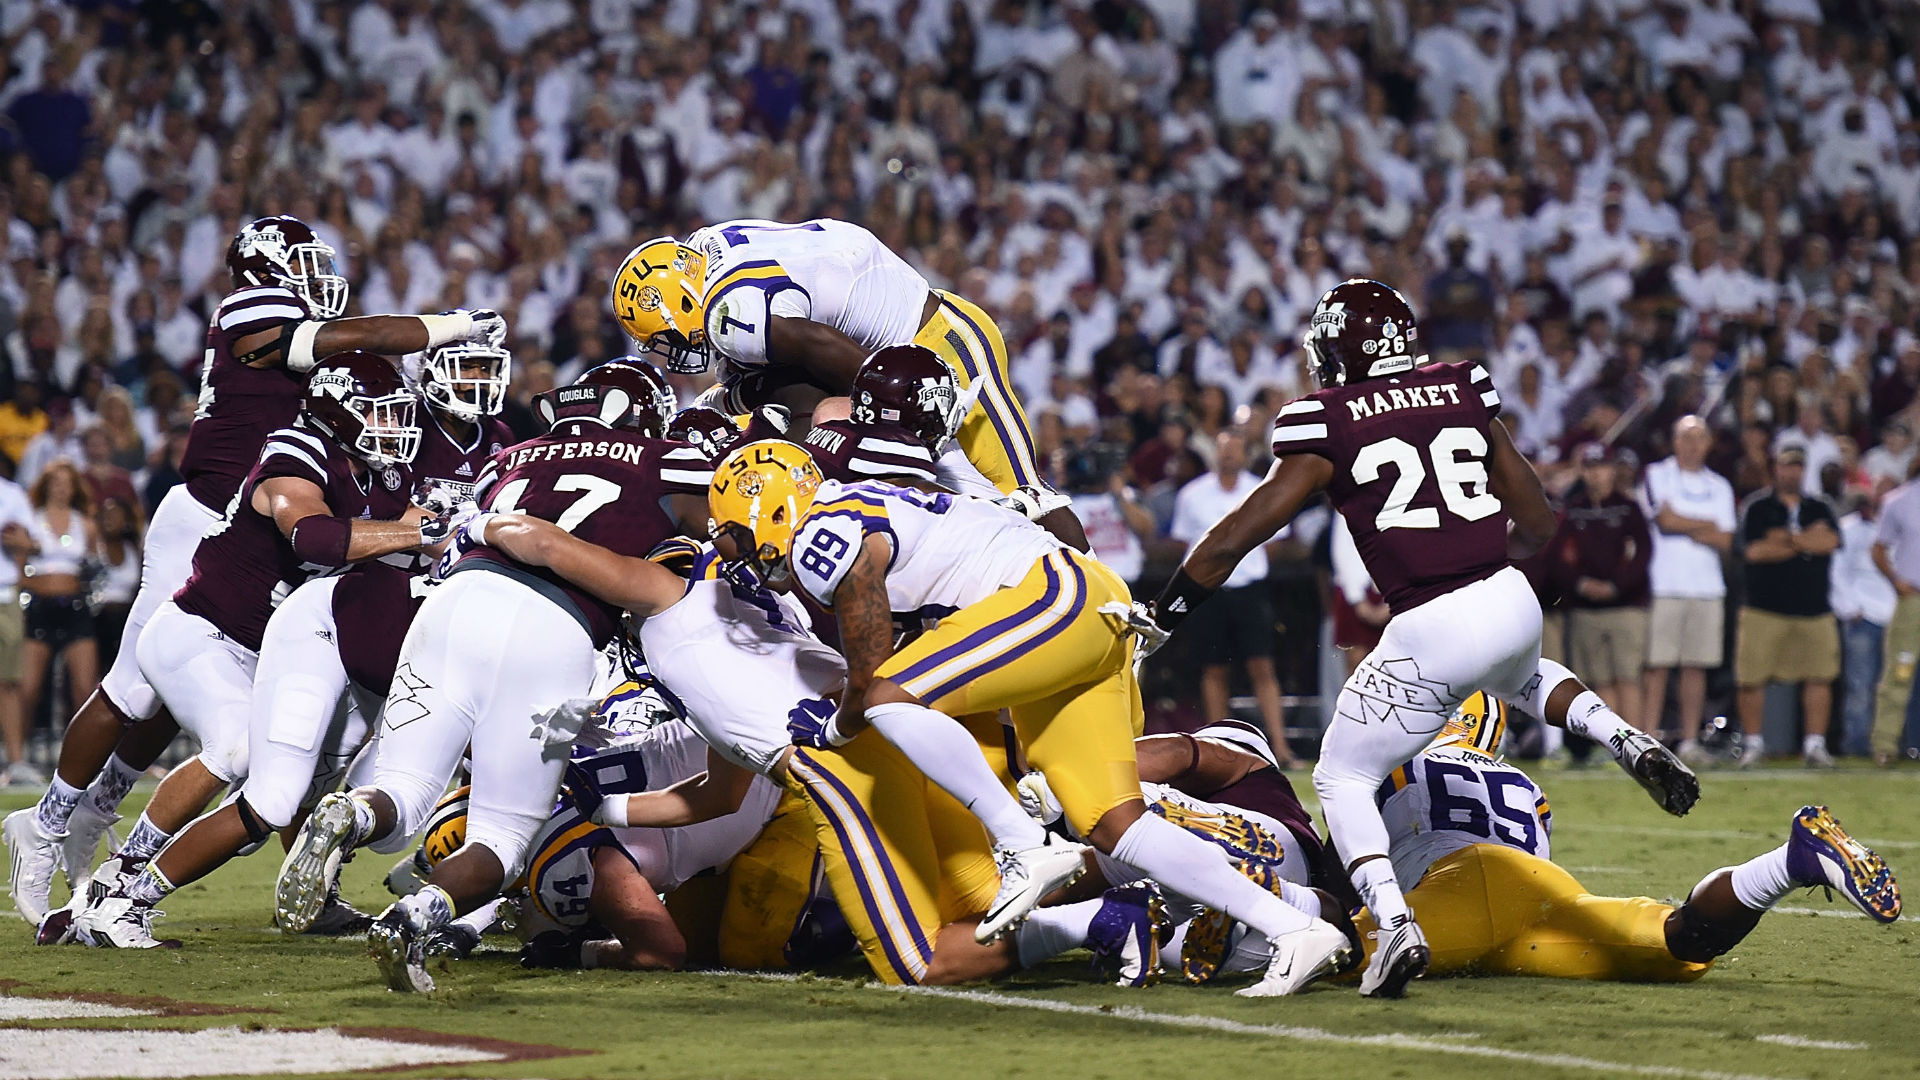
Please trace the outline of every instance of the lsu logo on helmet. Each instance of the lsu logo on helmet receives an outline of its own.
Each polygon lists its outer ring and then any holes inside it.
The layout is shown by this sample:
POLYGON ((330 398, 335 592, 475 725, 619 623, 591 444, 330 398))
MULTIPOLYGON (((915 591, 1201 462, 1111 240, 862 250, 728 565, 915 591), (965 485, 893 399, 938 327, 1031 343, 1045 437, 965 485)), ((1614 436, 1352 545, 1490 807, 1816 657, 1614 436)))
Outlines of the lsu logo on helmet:
POLYGON ((1508 705, 1480 690, 1467 698, 1454 712, 1435 741, 1434 746, 1457 746, 1474 750, 1491 757, 1499 755, 1508 724, 1508 705))

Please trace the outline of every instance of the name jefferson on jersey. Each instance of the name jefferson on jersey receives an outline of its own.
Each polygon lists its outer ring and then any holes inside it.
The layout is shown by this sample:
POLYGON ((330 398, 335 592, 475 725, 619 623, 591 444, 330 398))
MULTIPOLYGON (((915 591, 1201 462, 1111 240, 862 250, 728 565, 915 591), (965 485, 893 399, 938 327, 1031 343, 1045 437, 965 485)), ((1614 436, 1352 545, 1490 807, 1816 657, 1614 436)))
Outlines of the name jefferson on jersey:
POLYGON ((1487 459, 1492 447, 1491 426, 1500 412, 1500 399, 1486 370, 1478 364, 1430 364, 1393 377, 1322 389, 1282 408, 1272 430, 1272 450, 1277 458, 1306 453, 1326 458, 1334 467, 1327 494, 1347 523, 1366 569, 1395 614, 1497 573, 1509 564, 1506 547, 1508 517, 1499 499, 1488 490, 1487 459))

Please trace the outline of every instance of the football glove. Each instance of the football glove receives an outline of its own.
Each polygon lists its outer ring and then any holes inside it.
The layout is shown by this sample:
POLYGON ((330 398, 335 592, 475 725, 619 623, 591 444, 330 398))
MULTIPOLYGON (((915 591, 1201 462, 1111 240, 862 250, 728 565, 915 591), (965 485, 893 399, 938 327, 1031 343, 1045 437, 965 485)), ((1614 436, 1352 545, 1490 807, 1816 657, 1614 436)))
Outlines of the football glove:
POLYGON ((1028 772, 1020 778, 1016 786, 1018 800, 1022 810, 1044 827, 1050 827, 1062 819, 1063 809, 1049 787, 1043 772, 1028 772))
POLYGON ((533 716, 535 722, 529 737, 540 742, 544 758, 556 751, 567 753, 585 725, 598 710, 598 698, 576 698, 567 700, 533 716))
POLYGON ((1171 636, 1170 631, 1162 628, 1157 621, 1153 609, 1147 604, 1137 601, 1129 603, 1111 601, 1101 606, 1098 610, 1101 614, 1111 615, 1121 620, 1125 629, 1136 638, 1134 665, 1137 673, 1145 659, 1159 649, 1171 636))
POLYGON ((592 771, 577 760, 570 760, 564 772, 564 790, 573 807, 587 820, 602 824, 596 817, 606 797, 592 771))
POLYGON ((480 513, 478 506, 470 502, 458 502, 459 493, 443 488, 437 488, 420 503, 420 508, 436 515, 419 526, 424 546, 436 546, 445 541, 468 520, 480 513))
POLYGON ((580 956, 583 940, 568 932, 560 930, 548 930, 535 935, 521 950, 519 960, 522 967, 532 969, 575 969, 581 966, 580 956))
MULTIPOLYGON (((461 557, 475 548, 484 545, 485 530, 493 515, 487 512, 478 512, 462 516, 448 531, 448 543, 432 573, 434 580, 444 579, 461 557)), ((422 535, 426 537, 426 529, 423 524, 422 535)))
POLYGON ((497 348, 503 347, 507 337, 507 324, 505 319, 499 312, 489 309, 467 309, 463 312, 472 318, 472 326, 466 340, 477 343, 483 343, 497 348))
POLYGON ((793 743, 798 746, 829 750, 844 745, 852 739, 837 729, 837 704, 829 698, 816 698, 802 701, 789 712, 788 729, 793 743))
POLYGON ((1070 498, 1040 485, 1023 485, 993 501, 998 505, 1021 514, 1031 521, 1035 521, 1057 509, 1070 505, 1070 498))

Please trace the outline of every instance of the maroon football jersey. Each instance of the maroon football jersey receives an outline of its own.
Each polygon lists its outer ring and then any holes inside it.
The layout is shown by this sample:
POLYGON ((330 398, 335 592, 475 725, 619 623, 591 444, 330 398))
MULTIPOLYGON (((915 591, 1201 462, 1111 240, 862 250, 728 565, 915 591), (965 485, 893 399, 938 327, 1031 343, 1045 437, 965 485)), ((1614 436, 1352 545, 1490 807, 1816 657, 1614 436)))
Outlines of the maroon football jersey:
MULTIPOLYGON (((551 432, 505 450, 490 463, 479 484, 479 502, 487 511, 524 513, 553 523, 578 537, 623 555, 643 558, 654 546, 680 532, 666 505, 668 495, 683 494, 705 499, 713 467, 696 448, 686 443, 645 437, 580 421, 563 421, 551 432)), ((454 572, 491 566, 543 583, 535 586, 577 615, 598 649, 611 640, 618 625, 619 612, 544 568, 525 567, 492 548, 478 547, 463 557, 454 572)))
POLYGON ((257 652, 272 611, 293 589, 311 577, 338 569, 302 562, 272 519, 255 511, 250 498, 261 481, 284 476, 300 477, 319 486, 333 516, 385 520, 395 519, 407 508, 413 483, 410 471, 404 466, 356 472, 356 462, 333 441, 298 423, 268 434, 258 460, 228 504, 224 519, 209 530, 195 551, 191 576, 174 598, 181 609, 206 619, 235 641, 257 652))
POLYGON ((1275 457, 1311 452, 1327 459, 1335 466, 1328 497, 1346 520, 1368 572, 1393 611, 1398 614, 1509 566, 1506 545, 1508 517, 1499 499, 1488 490, 1487 459, 1491 449, 1490 427, 1501 408, 1487 371, 1477 364, 1430 364, 1398 376, 1321 389, 1284 407, 1275 419, 1271 441, 1275 457))
POLYGON ((197 407, 180 468, 189 493, 205 507, 217 511, 226 506, 252 468, 269 434, 295 422, 304 388, 304 378, 279 367, 253 368, 239 362, 232 347, 239 338, 310 318, 308 308, 298 294, 279 286, 241 288, 225 297, 210 318, 197 407))
POLYGON ((934 457, 920 441, 907 431, 894 425, 879 424, 859 425, 850 420, 833 420, 814 426, 807 435, 804 444, 826 479, 847 482, 862 480, 908 478, 931 484, 937 483, 934 467, 934 457))
MULTIPOLYGON (((432 557, 407 552, 357 565, 344 575, 333 591, 333 611, 339 631, 336 647, 349 677, 360 686, 376 694, 386 694, 407 631, 427 591, 432 557)), ((456 487, 469 496, 488 461, 512 441, 506 424, 494 418, 482 419, 471 442, 463 445, 422 408, 422 440, 412 470, 416 485, 456 487)))

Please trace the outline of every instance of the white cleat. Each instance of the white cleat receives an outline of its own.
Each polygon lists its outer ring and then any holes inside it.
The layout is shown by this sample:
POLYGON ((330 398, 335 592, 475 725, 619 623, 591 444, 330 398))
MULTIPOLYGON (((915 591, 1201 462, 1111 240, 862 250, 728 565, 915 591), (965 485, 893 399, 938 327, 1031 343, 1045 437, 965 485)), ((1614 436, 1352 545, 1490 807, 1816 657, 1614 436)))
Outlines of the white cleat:
POLYGON ((1287 996, 1297 993, 1316 980, 1337 972, 1351 959, 1352 945, 1345 933, 1324 920, 1316 919, 1307 927, 1269 940, 1273 953, 1263 977, 1258 983, 1236 991, 1237 996, 1253 998, 1287 996))
POLYGON ((108 896, 91 903, 74 918, 71 929, 73 939, 90 947, 129 949, 175 948, 181 947, 181 941, 156 939, 151 932, 151 921, 162 913, 149 904, 143 904, 123 896, 108 896))
POLYGON ((38 820, 36 807, 30 806, 7 815, 0 825, 0 834, 9 850, 11 865, 9 888, 15 907, 23 919, 36 926, 47 914, 51 906, 50 896, 55 872, 61 865, 62 837, 46 833, 38 820))
POLYGON ((1044 896, 1077 880, 1085 871, 1084 854, 1086 850, 1082 845, 1055 841, 1023 850, 996 849, 995 856, 1001 875, 1001 885, 992 904, 976 929, 976 942, 983 944, 991 943, 1020 924, 1044 896))
POLYGON ((1375 931, 1376 948, 1363 975, 1360 988, 1361 996, 1391 998, 1403 997, 1408 982, 1425 974, 1431 962, 1430 948, 1417 922, 1409 914, 1393 929, 1383 928, 1375 931))
POLYGON ((101 840, 109 834, 111 826, 120 820, 120 815, 104 813, 94 806, 91 799, 83 797, 75 808, 68 825, 68 833, 62 844, 62 857, 72 897, 78 898, 86 896, 93 878, 94 857, 98 854, 101 840))
POLYGON ((317 920, 324 909, 344 855, 354 842, 355 809, 349 796, 335 792, 322 798, 301 830, 280 869, 275 886, 275 922, 282 930, 291 933, 304 933, 317 920))

